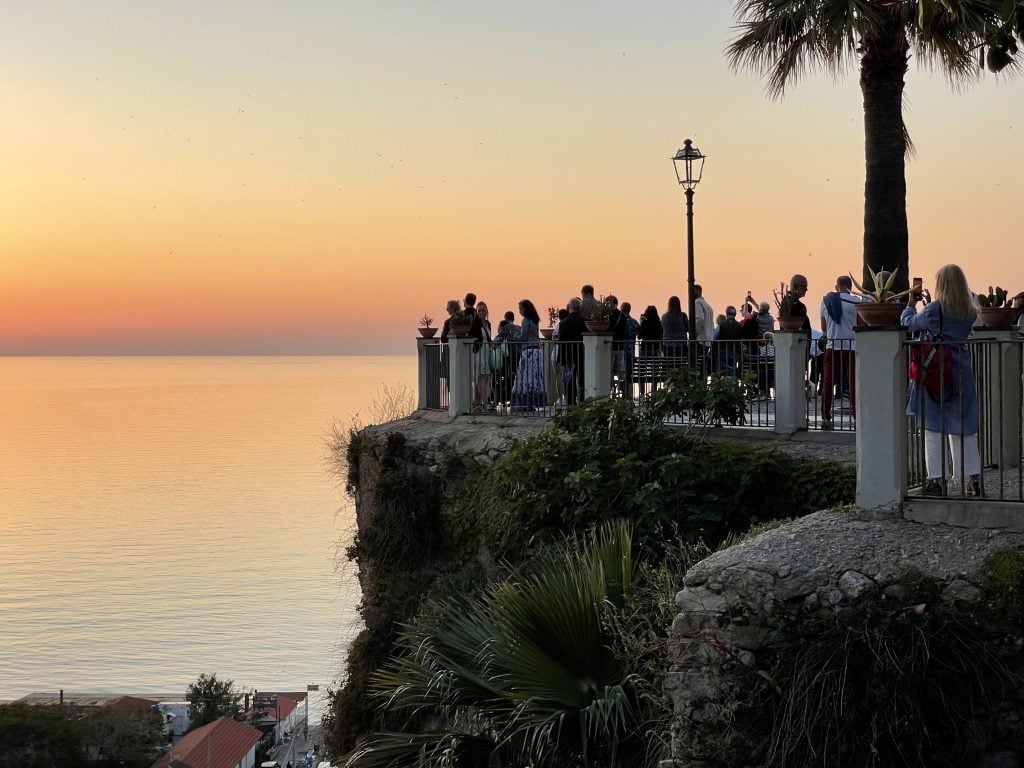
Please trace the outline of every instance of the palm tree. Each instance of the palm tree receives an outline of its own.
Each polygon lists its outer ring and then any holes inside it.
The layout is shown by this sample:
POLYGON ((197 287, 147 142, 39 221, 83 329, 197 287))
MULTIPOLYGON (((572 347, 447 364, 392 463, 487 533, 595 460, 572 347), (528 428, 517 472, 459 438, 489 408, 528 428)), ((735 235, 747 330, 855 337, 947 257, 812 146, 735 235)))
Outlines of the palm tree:
POLYGON ((630 600, 635 586, 630 527, 609 523, 591 535, 580 551, 572 547, 543 559, 529 574, 514 574, 511 579, 491 586, 478 598, 451 598, 440 603, 440 617, 429 626, 407 630, 400 644, 401 652, 374 680, 375 693, 386 710, 413 715, 410 732, 374 734, 348 759, 348 768, 469 768, 510 765, 598 767, 602 768, 644 766, 660 757, 645 747, 653 713, 664 707, 656 687, 630 670, 631 664, 613 651, 615 618, 630 600))
POLYGON ((1024 41, 1024 0, 735 0, 740 34, 726 49, 734 66, 750 68, 768 76, 768 94, 781 98, 787 85, 815 66, 839 74, 854 60, 859 60, 864 113, 866 167, 863 256, 865 281, 869 280, 869 270, 897 270, 897 291, 908 287, 908 239, 906 209, 905 157, 910 145, 902 114, 904 82, 911 47, 921 62, 938 65, 954 83, 963 83, 982 72, 986 64, 992 72, 1018 68, 1016 38, 1024 41))

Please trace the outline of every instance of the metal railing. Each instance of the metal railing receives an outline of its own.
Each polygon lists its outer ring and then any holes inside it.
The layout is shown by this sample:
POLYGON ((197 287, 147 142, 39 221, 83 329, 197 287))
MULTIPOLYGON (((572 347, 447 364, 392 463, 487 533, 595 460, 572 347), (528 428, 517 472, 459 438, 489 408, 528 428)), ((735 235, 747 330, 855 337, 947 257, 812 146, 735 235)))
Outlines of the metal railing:
MULTIPOLYGON (((783 350, 791 361, 799 357, 796 368, 788 365, 787 379, 799 389, 800 408, 791 405, 785 423, 779 423, 776 413, 779 377, 776 338, 771 334, 759 340, 639 342, 614 342, 609 335, 587 334, 582 343, 546 340, 530 343, 504 341, 484 343, 470 339, 450 338, 447 343, 420 339, 420 408, 457 414, 478 412, 502 415, 550 417, 561 408, 592 397, 609 395, 626 398, 640 405, 667 384, 674 371, 687 369, 707 378, 714 374, 742 379, 749 386, 742 426, 769 429, 780 428, 787 434, 807 427, 802 423, 806 351, 797 352, 790 342, 783 350)), ((690 424, 689 416, 674 416, 668 423, 690 424)))
POLYGON ((450 404, 450 364, 448 346, 437 340, 420 341, 420 353, 423 358, 423 366, 421 386, 424 391, 420 393, 420 407, 426 409, 448 411, 450 404))
MULTIPOLYGON (((1021 460, 1024 449, 1024 412, 1021 395, 1024 385, 1021 340, 987 338, 981 335, 964 343, 932 342, 936 349, 948 349, 952 356, 951 379, 937 374, 931 382, 922 381, 909 385, 907 438, 907 496, 1024 502, 1024 465, 1021 460)), ((923 342, 912 341, 906 344, 904 359, 908 370, 916 357, 919 362, 924 353, 923 342)), ((938 352, 932 365, 942 366, 938 352)))
MULTIPOLYGON (((616 380, 616 391, 641 404, 655 392, 665 386, 673 372, 682 369, 697 371, 704 376, 714 374, 748 379, 751 383, 744 415, 744 426, 771 428, 775 424, 774 391, 775 375, 774 346, 770 337, 764 340, 716 341, 705 343, 692 341, 640 342, 638 350, 627 350, 624 381, 616 380)), ((688 416, 672 416, 667 423, 678 424, 690 424, 688 416)))
POLYGON ((837 339, 831 341, 821 340, 825 349, 812 350, 808 365, 806 390, 807 394, 807 423, 809 429, 845 431, 854 431, 856 427, 855 417, 856 401, 856 354, 854 341, 837 339))

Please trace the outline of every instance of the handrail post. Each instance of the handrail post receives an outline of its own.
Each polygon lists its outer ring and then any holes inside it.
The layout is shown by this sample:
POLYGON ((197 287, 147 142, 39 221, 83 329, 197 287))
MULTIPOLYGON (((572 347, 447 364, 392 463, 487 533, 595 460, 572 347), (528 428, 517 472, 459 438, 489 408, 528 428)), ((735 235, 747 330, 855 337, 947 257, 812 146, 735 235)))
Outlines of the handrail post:
POLYGON ((906 333, 903 328, 857 327, 856 332, 856 383, 857 401, 856 458, 857 462, 856 503, 861 510, 900 510, 905 492, 907 472, 907 422, 906 411, 907 379, 906 356, 904 352, 906 333))
POLYGON ((590 399, 609 396, 611 390, 612 360, 612 335, 608 333, 584 333, 583 337, 584 359, 584 372, 585 398, 590 399))
POLYGON ((473 394, 474 387, 473 374, 473 345, 476 340, 472 338, 454 337, 449 337, 448 342, 450 362, 450 370, 449 375, 450 391, 449 414, 453 417, 463 414, 472 412, 473 394))
POLYGON ((806 331, 773 331, 776 396, 774 433, 790 436, 798 431, 807 430, 806 377, 809 338, 806 331))

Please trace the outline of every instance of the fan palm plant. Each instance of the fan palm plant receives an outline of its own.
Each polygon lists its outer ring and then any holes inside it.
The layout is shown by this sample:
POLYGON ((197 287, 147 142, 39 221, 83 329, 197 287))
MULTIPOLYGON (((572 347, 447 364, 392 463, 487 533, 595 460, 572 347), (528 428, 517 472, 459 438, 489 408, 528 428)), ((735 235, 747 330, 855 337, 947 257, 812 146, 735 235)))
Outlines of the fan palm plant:
POLYGON ((438 726, 433 732, 376 734, 348 760, 351 768, 376 768, 386 766, 631 766, 645 763, 644 726, 652 700, 642 678, 629 672, 628 664, 614 654, 608 613, 621 610, 632 593, 633 565, 629 527, 620 524, 606 526, 591 536, 585 547, 547 558, 529 575, 519 574, 486 590, 479 599, 451 598, 441 605, 441 618, 430 627, 407 630, 400 644, 401 652, 374 680, 375 694, 390 712, 405 710, 438 726))
POLYGON ((911 48, 921 62, 938 65, 954 82, 964 82, 988 67, 993 72, 1019 69, 1017 40, 1024 41, 1024 0, 735 0, 740 33, 726 50, 735 67, 748 67, 768 76, 768 93, 781 97, 787 85, 815 66, 839 75, 852 61, 859 61, 864 113, 866 171, 863 251, 865 284, 869 279, 868 267, 876 271, 891 263, 899 276, 895 289, 907 289, 908 241, 906 206, 905 156, 910 145, 902 113, 904 77, 911 48))

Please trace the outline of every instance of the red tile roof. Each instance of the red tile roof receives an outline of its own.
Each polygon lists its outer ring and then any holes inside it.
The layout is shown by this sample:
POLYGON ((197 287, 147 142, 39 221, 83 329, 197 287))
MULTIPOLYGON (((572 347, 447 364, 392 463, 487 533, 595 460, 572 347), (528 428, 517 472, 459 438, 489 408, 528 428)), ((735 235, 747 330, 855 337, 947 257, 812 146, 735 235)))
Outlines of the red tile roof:
POLYGON ((108 708, 126 708, 136 710, 150 710, 159 703, 156 700, 146 699, 129 695, 125 695, 105 702, 101 707, 108 708))
POLYGON ((279 719, 284 720, 295 710, 299 702, 285 694, 278 694, 278 699, 279 719))
POLYGON ((216 721, 186 734, 173 748, 154 763, 152 768, 234 768, 245 758, 248 751, 262 738, 262 733, 256 729, 227 717, 222 717, 216 721))
POLYGON ((269 692, 264 692, 264 695, 277 695, 277 707, 272 707, 260 708, 260 711, 271 718, 283 721, 292 713, 305 698, 307 694, 300 692, 277 693, 269 692))

